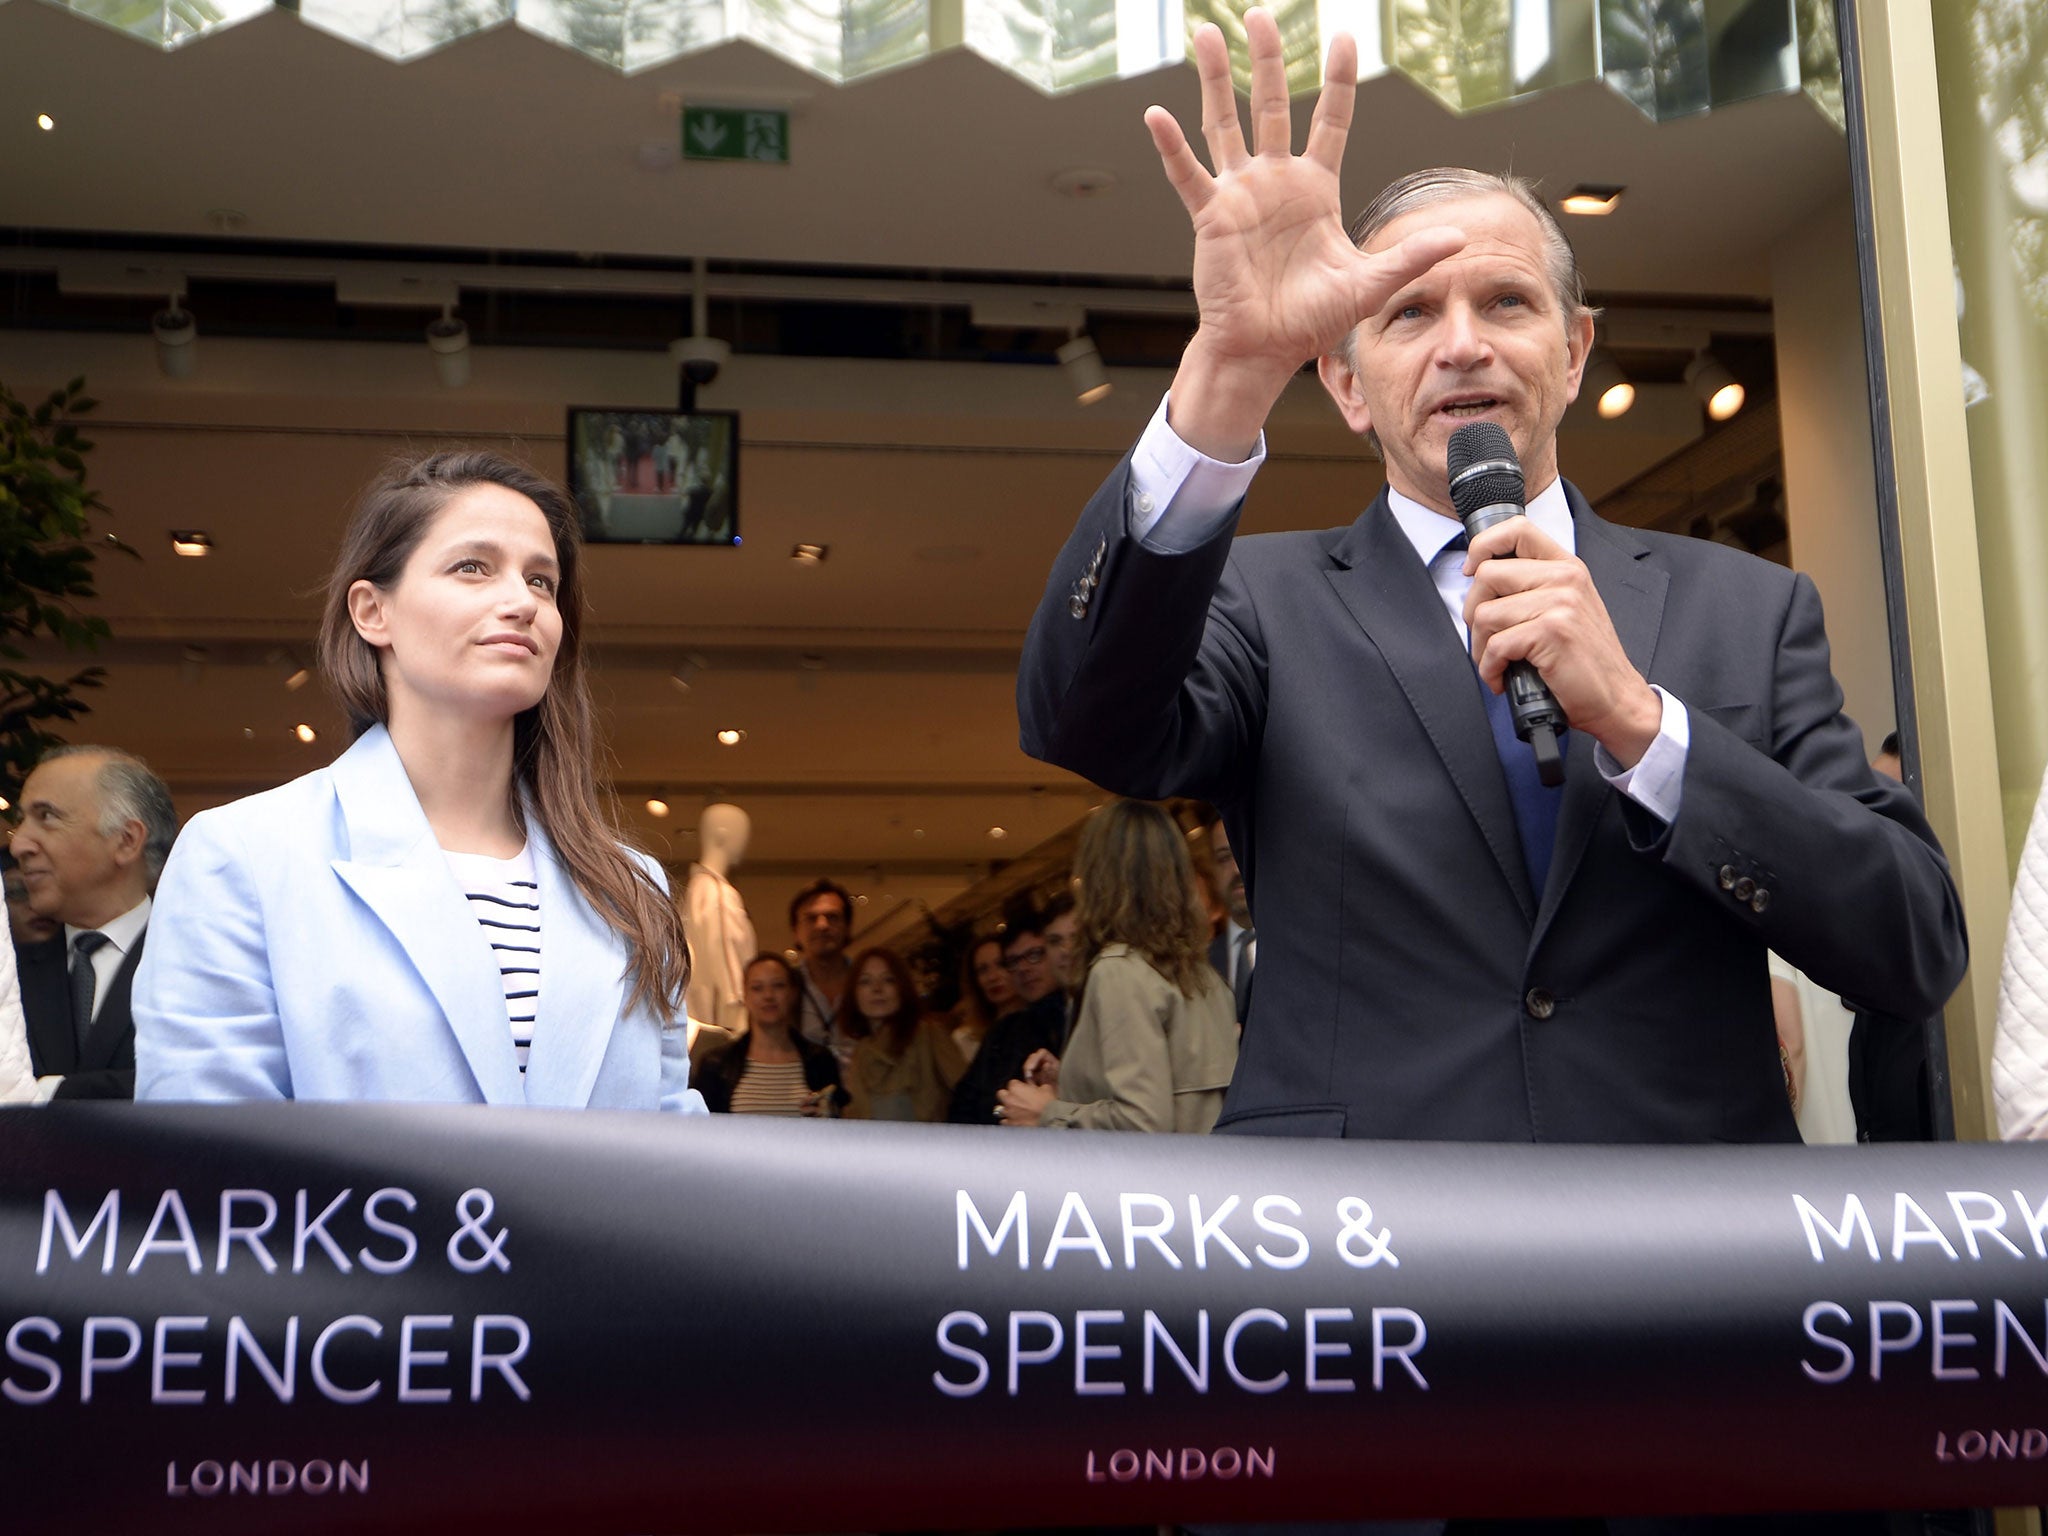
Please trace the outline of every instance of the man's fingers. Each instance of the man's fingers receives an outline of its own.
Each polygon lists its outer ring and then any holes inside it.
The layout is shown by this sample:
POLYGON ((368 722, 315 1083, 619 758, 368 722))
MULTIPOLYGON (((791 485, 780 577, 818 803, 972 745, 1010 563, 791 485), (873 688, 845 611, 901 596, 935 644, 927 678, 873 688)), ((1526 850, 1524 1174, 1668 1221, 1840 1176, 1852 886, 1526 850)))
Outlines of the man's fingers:
POLYGON ((1335 175, 1340 173, 1342 158, 1352 119, 1356 86, 1356 46, 1349 33, 1339 33, 1331 42, 1325 66, 1324 81, 1312 119, 1304 152, 1304 157, 1313 160, 1335 175))
MULTIPOLYGON (((1532 561, 1553 561, 1570 558, 1568 551, 1527 516, 1507 519, 1485 530, 1468 550, 1464 566, 1467 575, 1476 575, 1481 566, 1492 560, 1512 557, 1532 561)), ((1512 581, 1513 575, 1504 570, 1502 574, 1512 581)))
POLYGON ((1194 45, 1202 98, 1202 129, 1215 171, 1219 174, 1240 167, 1248 158, 1239 120, 1236 94, 1231 77, 1227 47, 1220 30, 1212 23, 1205 23, 1195 34, 1194 45))
POLYGON ((1177 121, 1167 109, 1156 105, 1147 109, 1144 119, 1168 180, 1191 215, 1198 213, 1214 194, 1215 181, 1199 162, 1177 121))
POLYGON ((1288 156, 1291 152, 1291 119, 1282 48, 1277 26, 1270 12, 1259 6, 1246 11, 1244 19, 1251 70, 1251 112, 1254 152, 1269 156, 1288 156))
POLYGON ((1360 254, 1360 314, 1368 316, 1376 314, 1404 287, 1444 259, 1462 250, 1469 241, 1463 229, 1450 225, 1437 225, 1420 230, 1387 249, 1360 254))

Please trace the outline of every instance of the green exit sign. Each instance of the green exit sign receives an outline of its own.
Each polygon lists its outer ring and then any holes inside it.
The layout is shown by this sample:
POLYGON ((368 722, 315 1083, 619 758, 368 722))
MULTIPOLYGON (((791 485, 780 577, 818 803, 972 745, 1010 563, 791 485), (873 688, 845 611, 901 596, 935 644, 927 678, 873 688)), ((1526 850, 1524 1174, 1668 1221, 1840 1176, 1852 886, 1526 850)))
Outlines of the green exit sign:
POLYGON ((789 162, 788 111, 718 108, 689 108, 683 112, 681 121, 682 153, 686 160, 715 161, 742 161, 785 164, 789 162))

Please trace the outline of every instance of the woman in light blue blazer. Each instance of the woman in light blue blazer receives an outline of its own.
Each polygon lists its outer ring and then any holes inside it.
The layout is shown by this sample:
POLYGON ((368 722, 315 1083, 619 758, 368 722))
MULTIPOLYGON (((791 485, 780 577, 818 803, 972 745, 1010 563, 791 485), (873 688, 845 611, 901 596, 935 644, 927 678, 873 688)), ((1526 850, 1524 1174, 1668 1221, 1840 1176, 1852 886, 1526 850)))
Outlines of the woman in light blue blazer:
POLYGON ((689 954, 658 864, 625 848, 601 809, 592 772, 594 729, 579 635, 583 616, 577 513, 560 488, 498 453, 458 450, 396 466, 371 488, 351 519, 328 591, 320 641, 321 668, 349 714, 356 741, 337 761, 279 788, 194 817, 173 849, 155 894, 150 939, 134 983, 138 1098, 164 1100, 380 1100, 703 1111, 688 1083, 683 1005, 689 954))

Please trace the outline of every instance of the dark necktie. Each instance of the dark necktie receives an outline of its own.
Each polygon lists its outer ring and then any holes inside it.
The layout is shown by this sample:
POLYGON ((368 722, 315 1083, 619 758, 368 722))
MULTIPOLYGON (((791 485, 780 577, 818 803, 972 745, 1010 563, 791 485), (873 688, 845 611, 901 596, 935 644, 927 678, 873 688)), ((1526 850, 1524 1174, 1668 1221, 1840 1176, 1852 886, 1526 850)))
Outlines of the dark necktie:
POLYGON ((1233 961, 1234 977, 1232 987, 1236 1015, 1241 1024, 1247 1016, 1253 966, 1249 948, 1256 938, 1256 929, 1247 928, 1240 931, 1236 940, 1233 961))
POLYGON ((93 1008, 96 992, 96 978, 92 962, 93 954, 111 941, 104 934, 94 930, 78 933, 72 940, 69 973, 70 996, 75 1035, 82 1051, 93 1017, 93 1008))
MULTIPOLYGON (((1531 749, 1515 733, 1511 708, 1505 694, 1495 694, 1480 677, 1475 663, 1472 671, 1485 706, 1496 749, 1505 778, 1532 892, 1540 907, 1550 867, 1563 788, 1548 788, 1540 783, 1531 749)), ((1445 546, 1445 552, 1463 552, 1469 544, 1462 532, 1445 546)), ((1569 732, 1559 732, 1560 753, 1567 750, 1569 732)))

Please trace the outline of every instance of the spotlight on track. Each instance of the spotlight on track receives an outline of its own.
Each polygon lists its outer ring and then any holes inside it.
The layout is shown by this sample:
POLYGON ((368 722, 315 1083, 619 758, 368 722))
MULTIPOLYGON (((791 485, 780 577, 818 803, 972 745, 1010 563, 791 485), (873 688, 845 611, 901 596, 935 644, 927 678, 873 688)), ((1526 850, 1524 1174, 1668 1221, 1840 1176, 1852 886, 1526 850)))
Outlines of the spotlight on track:
POLYGON ((446 305, 440 318, 429 323, 424 334, 440 383, 447 388, 460 388, 468 383, 471 371, 470 338, 467 324, 453 314, 453 305, 446 305))
POLYGON ((183 308, 177 294, 168 300, 168 307, 156 314, 150 322, 156 348, 157 363, 160 371, 165 377, 180 379, 191 376, 196 367, 196 321, 191 313, 183 308))
POLYGON ((1095 343, 1086 333, 1078 333, 1057 349, 1057 356, 1067 375, 1078 402, 1083 405, 1093 404, 1109 395, 1114 389, 1095 343))
POLYGON ((1636 390, 1612 354, 1604 350, 1596 350, 1589 360, 1585 375, 1585 388, 1593 397, 1600 418, 1612 420, 1626 414, 1635 402, 1636 390))
POLYGON ((1709 351, 1702 349, 1693 358, 1685 370, 1685 380, 1705 406, 1708 414, 1715 421, 1726 421, 1742 409, 1746 398, 1745 389, 1709 351))

